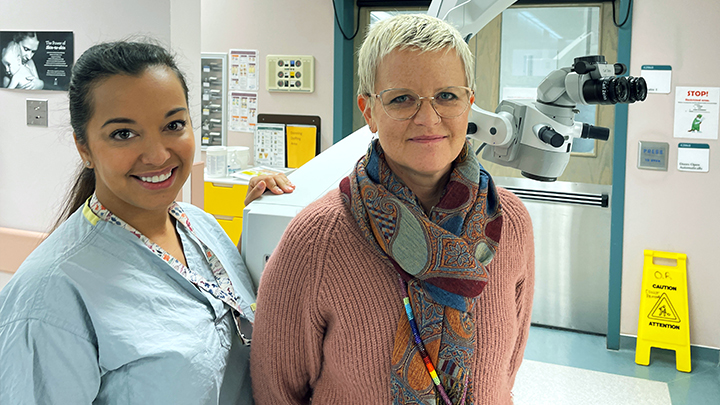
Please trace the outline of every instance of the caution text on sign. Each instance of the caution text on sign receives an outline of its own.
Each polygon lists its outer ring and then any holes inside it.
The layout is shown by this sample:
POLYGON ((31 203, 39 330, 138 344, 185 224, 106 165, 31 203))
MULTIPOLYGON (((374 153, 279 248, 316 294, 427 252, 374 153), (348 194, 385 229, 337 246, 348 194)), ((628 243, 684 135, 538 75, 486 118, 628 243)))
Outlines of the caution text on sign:
POLYGON ((650 357, 650 347, 657 347, 676 351, 676 365, 678 370, 687 372, 691 371, 687 287, 687 274, 686 267, 687 259, 686 254, 645 250, 644 255, 644 262, 636 354, 636 363, 648 366, 650 357), (656 260, 671 261, 674 265, 655 263, 656 260))

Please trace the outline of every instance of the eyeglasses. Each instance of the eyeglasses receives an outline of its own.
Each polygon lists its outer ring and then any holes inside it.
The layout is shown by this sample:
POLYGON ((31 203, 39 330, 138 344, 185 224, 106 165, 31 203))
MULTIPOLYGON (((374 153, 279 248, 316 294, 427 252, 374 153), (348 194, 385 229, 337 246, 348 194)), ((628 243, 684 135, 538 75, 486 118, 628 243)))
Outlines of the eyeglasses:
POLYGON ((451 86, 439 90, 434 96, 426 97, 421 97, 416 93, 411 90, 403 88, 393 88, 384 90, 377 94, 370 94, 370 96, 378 98, 381 102, 383 108, 389 117, 395 120, 408 120, 415 116, 421 107, 422 100, 428 100, 438 116, 445 118, 454 118, 459 116, 467 110, 470 104, 471 98, 475 93, 469 88, 462 86, 451 86))

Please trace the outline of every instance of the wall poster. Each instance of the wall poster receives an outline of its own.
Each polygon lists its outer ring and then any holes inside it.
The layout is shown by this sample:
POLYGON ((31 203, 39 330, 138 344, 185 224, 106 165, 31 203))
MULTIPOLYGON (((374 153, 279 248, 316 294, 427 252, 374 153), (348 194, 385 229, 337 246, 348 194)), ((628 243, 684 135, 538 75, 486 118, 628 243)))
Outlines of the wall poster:
POLYGON ((230 117, 229 122, 229 131, 254 132, 257 122, 257 93, 251 92, 245 92, 231 91, 229 98, 230 107, 229 112, 230 117))
POLYGON ((285 124, 261 123, 257 125, 254 137, 254 161, 256 166, 266 166, 274 168, 285 168, 285 124))
POLYGON ((256 91, 258 88, 258 74, 257 70, 258 54, 258 50, 252 50, 232 49, 229 51, 230 57, 230 82, 229 80, 230 90, 247 90, 256 91))
POLYGON ((70 73, 74 60, 74 44, 72 32, 28 32, 0 31, 0 48, 3 66, 0 70, 0 87, 11 89, 40 90, 52 90, 65 91, 69 88, 70 73))
POLYGON ((689 138, 714 140, 718 139, 718 135, 720 106, 720 88, 716 87, 675 87, 676 96, 674 126, 674 138, 689 138))

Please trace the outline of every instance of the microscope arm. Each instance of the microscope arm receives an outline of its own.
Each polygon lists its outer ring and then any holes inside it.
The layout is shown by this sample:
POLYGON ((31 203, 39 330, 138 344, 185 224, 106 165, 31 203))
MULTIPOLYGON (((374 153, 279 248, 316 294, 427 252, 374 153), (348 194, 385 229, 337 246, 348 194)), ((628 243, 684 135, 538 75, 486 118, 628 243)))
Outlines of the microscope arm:
POLYGON ((457 28, 460 32, 466 42, 471 38, 493 19, 503 11, 512 5, 517 0, 433 0, 428 10, 427 14, 444 20, 457 28))
POLYGON ((512 114, 502 111, 495 113, 484 110, 472 103, 470 114, 468 120, 468 135, 472 138, 492 146, 502 147, 511 143, 515 136, 515 131, 512 114))

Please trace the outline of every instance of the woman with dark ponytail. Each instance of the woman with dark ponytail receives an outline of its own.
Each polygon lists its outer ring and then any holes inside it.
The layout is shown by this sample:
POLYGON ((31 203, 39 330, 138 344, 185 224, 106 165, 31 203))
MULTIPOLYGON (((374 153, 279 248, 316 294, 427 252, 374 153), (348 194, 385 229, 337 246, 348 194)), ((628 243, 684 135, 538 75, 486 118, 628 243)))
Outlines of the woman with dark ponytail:
MULTIPOLYGON (((171 54, 159 45, 135 42, 116 42, 97 45, 87 50, 74 65, 68 94, 71 120, 76 145, 83 162, 56 229, 23 263, 7 286, 0 293, 0 403, 86 404, 239 404, 252 403, 248 365, 255 298, 251 279, 235 246, 212 216, 189 204, 174 202, 192 167, 195 144, 188 107, 188 87, 171 54)), ((284 176, 254 179, 248 199, 256 198, 267 186, 275 193, 294 189, 284 176)))

